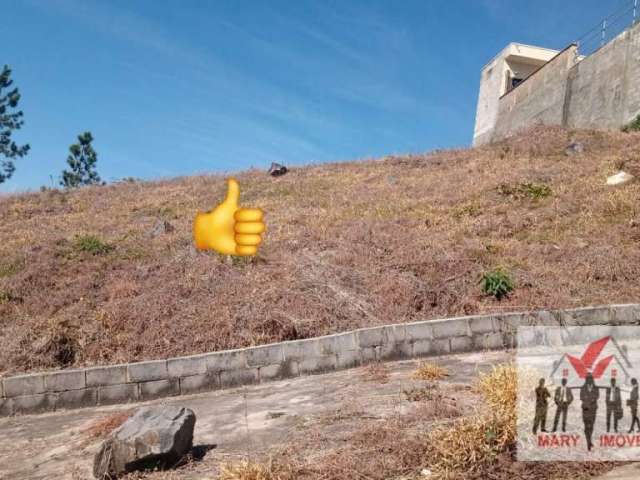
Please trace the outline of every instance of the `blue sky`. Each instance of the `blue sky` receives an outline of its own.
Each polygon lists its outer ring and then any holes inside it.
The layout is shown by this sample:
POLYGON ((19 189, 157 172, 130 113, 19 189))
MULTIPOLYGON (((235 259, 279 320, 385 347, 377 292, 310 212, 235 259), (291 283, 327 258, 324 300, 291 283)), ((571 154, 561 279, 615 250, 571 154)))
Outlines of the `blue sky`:
POLYGON ((228 172, 254 167, 267 168, 273 160, 290 165, 364 158, 468 145, 472 135, 480 68, 510 41, 561 49, 621 4, 623 0, 397 0, 282 1, 170 0, 0 0, 2 19, 0 27, 0 64, 9 64, 22 95, 25 126, 14 139, 32 144, 30 155, 18 161, 15 177, 0 186, 0 192, 33 189, 56 182, 65 165, 68 148, 85 129, 94 133, 99 173, 107 182, 129 176, 147 179, 210 172, 228 172))

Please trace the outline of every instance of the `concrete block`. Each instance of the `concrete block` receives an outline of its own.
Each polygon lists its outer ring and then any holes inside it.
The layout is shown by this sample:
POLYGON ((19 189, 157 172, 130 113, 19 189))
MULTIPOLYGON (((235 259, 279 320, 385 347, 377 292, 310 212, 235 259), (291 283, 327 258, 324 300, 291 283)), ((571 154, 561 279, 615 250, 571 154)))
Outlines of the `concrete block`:
POLYGON ((500 331, 505 332, 515 332, 520 325, 525 326, 524 320, 527 314, 519 313, 506 313, 508 314, 496 315, 494 318, 497 327, 500 331))
MULTIPOLYGON (((433 354, 437 355, 441 355, 451 353, 450 339, 446 338, 447 339, 434 339, 432 342, 432 350, 433 354)), ((415 344, 414 347, 415 349, 415 344)))
POLYGON ((145 382, 167 379, 168 377, 168 371, 167 360, 157 360, 155 361, 149 361, 130 364, 127 366, 128 382, 132 383, 145 382))
POLYGON ((489 333, 487 334, 479 334, 473 336, 473 345, 474 349, 479 350, 483 350, 500 349, 504 347, 504 341, 502 333, 489 333))
POLYGON ((382 360, 397 360, 402 359, 411 358, 413 354, 413 344, 408 341, 399 341, 401 342, 388 343, 379 347, 378 351, 379 359, 382 360))
POLYGON ((236 387, 237 386, 255 384, 259 383, 260 377, 258 368, 247 368, 247 369, 227 371, 220 372, 220 384, 222 388, 236 387))
POLYGON ((406 333, 408 339, 414 342, 419 341, 425 340, 429 340, 433 339, 433 329, 430 321, 425 321, 421 322, 417 322, 404 325, 406 333))
POLYGON ((449 338, 461 336, 471 336, 471 333, 468 320, 467 318, 451 318, 453 319, 437 320, 432 321, 431 324, 433 331, 433 336, 435 339, 442 338, 449 338))
POLYGON ((55 409, 56 399, 56 394, 39 394, 35 395, 29 395, 13 397, 12 399, 13 403, 13 414, 27 414, 51 411, 55 409))
POLYGON ((468 319, 470 328, 473 335, 478 334, 493 333, 497 330, 496 327, 493 316, 489 315, 485 315, 483 316, 475 316, 468 319))
POLYGON ((327 355, 323 356, 310 358, 306 358, 300 361, 298 365, 299 371, 301 375, 312 373, 321 373, 335 370, 337 366, 337 355, 327 355))
POLYGON ((180 380, 176 378, 157 380, 139 383, 140 397, 143 400, 147 400, 178 395, 181 393, 180 386, 180 380))
POLYGON ((216 372, 208 372, 208 373, 179 378, 179 394, 189 394, 210 391, 216 390, 220 388, 220 375, 216 372))
POLYGON ((373 346, 371 347, 361 348, 360 351, 361 359, 361 363, 364 365, 373 362, 379 361, 379 356, 378 347, 373 346))
POLYGON ((473 350, 473 338, 468 336, 461 336, 457 337, 449 338, 450 342, 450 351, 454 353, 464 352, 468 352, 473 350))
POLYGON ((361 329, 357 331, 358 345, 362 348, 366 348, 381 345, 387 342, 387 332, 385 327, 372 327, 374 328, 361 329))
POLYGON ((206 355, 206 366, 207 372, 217 372, 229 370, 233 371, 247 368, 247 349, 238 349, 234 350, 222 352, 217 352, 212 354, 206 355))
POLYGON ((209 361, 209 355, 196 355, 192 356, 167 359, 167 365, 168 373, 170 378, 183 377, 206 373, 209 361))
POLYGON ((358 336, 357 332, 348 332, 344 333, 336 334, 329 337, 334 345, 332 353, 337 354, 341 352, 358 349, 358 336))
POLYGON ((13 398, 0 398, 0 417, 5 417, 10 416, 14 414, 13 402, 13 398))
POLYGON ((87 388, 80 390, 71 390, 62 392, 57 395, 56 406, 56 410, 88 407, 97 405, 98 401, 97 388, 87 388))
POLYGON ((407 333, 406 328, 404 324, 399 324, 397 325, 393 325, 385 327, 387 332, 387 337, 389 342, 398 343, 404 342, 409 340, 407 333))
POLYGON ((517 336, 515 333, 511 333, 505 332, 503 335, 503 344, 505 348, 517 348, 517 336))
POLYGON ((283 378, 290 378, 299 376, 298 361, 289 359, 286 359, 281 366, 283 378))
POLYGON ((276 344, 268 345, 258 347, 254 347, 246 349, 247 366, 251 367, 262 366, 267 365, 280 364, 284 362, 284 349, 282 345, 276 344))
POLYGON ((65 371, 50 373, 44 375, 45 389, 48 392, 60 392, 70 390, 78 390, 86 388, 86 375, 84 370, 71 370, 69 371, 65 371))
POLYGON ((41 394, 45 392, 44 376, 41 374, 33 374, 31 375, 23 375, 4 378, 3 382, 4 386, 4 395, 9 398, 13 397, 22 396, 41 394))
POLYGON ((558 326, 562 325, 562 321, 561 317, 558 312, 551 311, 547 310, 543 310, 532 312, 524 315, 523 322, 522 320, 521 324, 532 326, 540 325, 541 326, 558 326))
POLYGON ((573 325, 583 326, 596 325, 605 325, 609 323, 612 317, 610 307, 586 307, 583 308, 567 310, 563 311, 561 316, 566 325, 572 326, 573 325))
POLYGON ((103 405, 125 403, 140 400, 138 384, 120 384, 118 385, 103 386, 98 388, 98 404, 103 405))
POLYGON ((629 304, 627 305, 615 305, 611 307, 611 323, 617 325, 632 325, 640 323, 640 305, 636 304, 629 304))
POLYGON ((86 370, 86 383, 87 387, 117 385, 127 383, 127 365, 116 365, 114 366, 99 367, 91 368, 86 370))
POLYGON ((287 371, 283 367, 283 365, 277 364, 267 365, 259 367, 259 372, 260 382, 272 380, 276 380, 280 379, 287 378, 287 371))
POLYGON ((290 360, 300 361, 306 358, 312 358, 323 355, 323 352, 327 352, 326 355, 331 355, 335 347, 334 340, 330 337, 321 337, 288 342, 283 345, 283 349, 285 361, 290 360))
POLYGON ((294 361, 301 360, 303 357, 304 351, 308 349, 303 345, 310 343, 310 340, 297 340, 295 341, 289 341, 283 343, 283 353, 286 361, 294 361))
POLYGON ((356 333, 354 332, 348 332, 350 333, 325 336, 316 339, 310 344, 305 343, 301 344, 303 356, 305 358, 329 355, 334 355, 342 351, 350 350, 354 350, 358 348, 356 333))
POLYGON ((337 354, 337 358, 336 369, 346 369, 356 367, 362 365, 362 356, 360 350, 347 350, 337 354))
POLYGON ((417 357, 425 356, 434 355, 433 340, 426 339, 424 340, 416 340, 412 346, 413 350, 412 352, 412 356, 417 357))

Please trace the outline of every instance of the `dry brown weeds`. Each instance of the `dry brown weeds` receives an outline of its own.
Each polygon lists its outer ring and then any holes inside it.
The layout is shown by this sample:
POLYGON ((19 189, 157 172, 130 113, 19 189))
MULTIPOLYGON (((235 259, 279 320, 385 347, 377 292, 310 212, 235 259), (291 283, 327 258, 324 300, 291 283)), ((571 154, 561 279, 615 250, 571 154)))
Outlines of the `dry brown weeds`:
POLYGON ((603 181, 621 165, 632 168, 640 157, 640 134, 578 131, 542 127, 502 143, 479 148, 292 169, 287 175, 275 179, 258 170, 239 173, 243 204, 265 209, 268 232, 257 259, 235 260, 193 250, 190 225, 197 210, 209 209, 222 199, 225 187, 222 176, 203 176, 151 182, 122 183, 67 192, 54 190, 0 198, 0 374, 159 358, 321 335, 360 327, 485 312, 637 301, 640 296, 640 183, 610 189, 603 181), (482 296, 478 282, 482 273, 503 264, 515 280, 517 290, 502 302, 482 296), (499 185, 546 184, 552 193, 546 198, 501 195, 499 185), (92 234, 111 248, 86 251, 78 248, 77 237, 92 234), (570 139, 585 143, 585 154, 565 157, 564 150, 570 139), (154 236, 149 233, 160 218, 169 221, 176 230, 154 236))
POLYGON ((133 412, 130 410, 125 411, 119 411, 97 420, 87 427, 85 432, 90 438, 97 439, 101 439, 105 438, 113 431, 122 425, 127 420, 130 418, 133 412))
POLYGON ((449 373, 447 369, 437 364, 430 362, 421 362, 417 369, 412 373, 411 378, 420 380, 435 381, 440 380, 447 377, 449 373))

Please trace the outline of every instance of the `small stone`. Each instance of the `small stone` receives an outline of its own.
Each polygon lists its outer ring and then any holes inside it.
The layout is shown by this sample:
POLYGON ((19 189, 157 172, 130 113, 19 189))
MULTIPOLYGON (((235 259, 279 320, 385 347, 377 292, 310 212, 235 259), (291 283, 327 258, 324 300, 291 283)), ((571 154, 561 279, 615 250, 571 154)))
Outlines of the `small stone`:
POLYGON ((287 167, 278 163, 272 162, 271 166, 268 172, 270 176, 281 176, 287 173, 288 171, 287 167))
POLYGON ((572 142, 566 147, 565 151, 565 155, 570 156, 577 154, 580 154, 584 152, 584 145, 580 142, 572 142))
POLYGON ((101 480, 116 478, 121 475, 138 470, 145 470, 157 468, 162 469, 170 468, 177 464, 193 447, 193 435, 196 419, 194 412, 187 408, 174 406, 142 407, 106 439, 94 459, 93 472, 95 478, 101 480))
POLYGON ((620 185, 624 184, 629 182, 635 178, 634 176, 623 171, 621 171, 616 174, 608 177, 606 183, 606 184, 611 186, 620 185))

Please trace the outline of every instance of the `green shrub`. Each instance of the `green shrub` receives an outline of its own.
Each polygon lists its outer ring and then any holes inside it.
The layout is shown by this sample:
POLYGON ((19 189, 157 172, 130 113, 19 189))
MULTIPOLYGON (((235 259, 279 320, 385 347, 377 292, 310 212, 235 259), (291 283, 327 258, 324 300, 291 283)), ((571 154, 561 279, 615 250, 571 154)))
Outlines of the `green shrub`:
POLYGON ((108 253, 114 248, 101 240, 101 239, 94 235, 80 235, 75 237, 74 247, 77 251, 89 253, 95 255, 100 255, 108 253))
POLYGON ((483 293, 487 295, 493 296, 497 299, 500 300, 508 295, 514 288, 514 284, 507 272, 500 268, 497 268, 489 272, 484 273, 481 280, 483 293))
POLYGON ((634 120, 633 120, 622 128, 622 131, 625 132, 640 131, 640 115, 639 115, 637 116, 636 116, 634 120))

